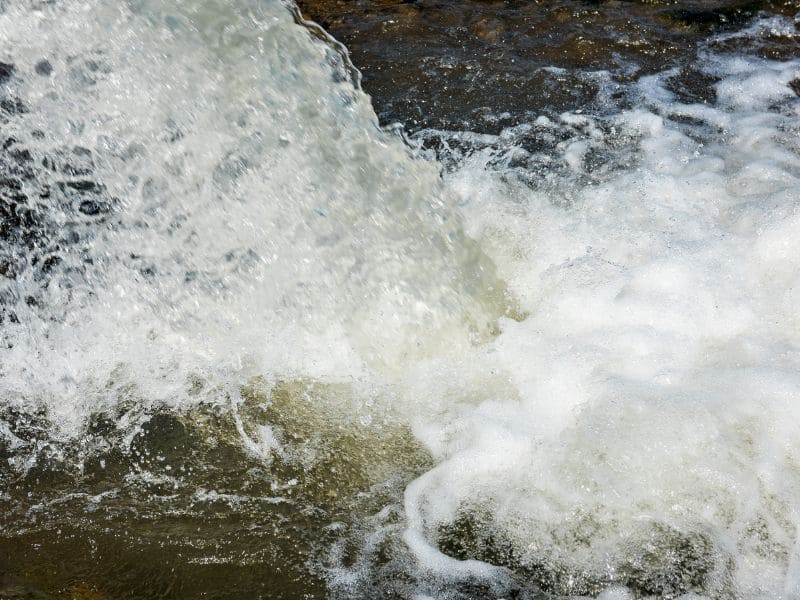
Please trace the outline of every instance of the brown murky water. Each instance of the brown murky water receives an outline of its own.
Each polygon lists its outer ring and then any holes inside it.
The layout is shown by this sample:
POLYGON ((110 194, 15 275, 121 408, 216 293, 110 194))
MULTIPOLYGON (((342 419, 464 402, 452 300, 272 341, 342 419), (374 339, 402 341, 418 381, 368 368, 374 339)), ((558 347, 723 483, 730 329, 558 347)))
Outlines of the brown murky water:
POLYGON ((331 423, 308 403, 309 396, 335 397, 338 391, 304 383, 280 385, 266 396, 257 383, 245 391, 245 402, 235 413, 200 408, 183 415, 164 413, 152 415, 129 442, 113 420, 99 414, 87 431, 81 448, 63 447, 47 438, 47 426, 13 414, 2 415, 26 448, 0 446, 0 599, 63 598, 78 600, 137 598, 324 598, 326 588, 318 573, 322 563, 313 559, 354 526, 353 515, 372 514, 396 500, 404 485, 429 465, 429 457, 406 430, 331 423), (295 451, 292 455, 275 456, 271 465, 242 451, 241 436, 266 423, 275 428, 295 451), (14 466, 22 457, 36 464, 22 476, 14 466))

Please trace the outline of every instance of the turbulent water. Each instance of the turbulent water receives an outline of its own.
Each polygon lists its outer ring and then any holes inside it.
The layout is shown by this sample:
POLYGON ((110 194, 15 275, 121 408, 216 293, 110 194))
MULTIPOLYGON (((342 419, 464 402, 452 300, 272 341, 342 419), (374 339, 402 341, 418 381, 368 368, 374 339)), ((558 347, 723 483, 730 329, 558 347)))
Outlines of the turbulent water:
MULTIPOLYGON (((594 110, 520 110, 514 124, 496 134, 428 128, 408 135, 382 129, 343 47, 278 0, 0 3, 0 598, 299 598, 508 598, 571 597, 798 598, 800 588, 800 56, 765 57, 760 42, 800 47, 800 17, 763 14, 698 44, 684 66, 632 76, 625 65, 566 74, 592 84, 594 110), (690 68, 694 89, 681 79, 690 68)), ((544 78, 567 73, 554 65, 539 72, 544 78)))

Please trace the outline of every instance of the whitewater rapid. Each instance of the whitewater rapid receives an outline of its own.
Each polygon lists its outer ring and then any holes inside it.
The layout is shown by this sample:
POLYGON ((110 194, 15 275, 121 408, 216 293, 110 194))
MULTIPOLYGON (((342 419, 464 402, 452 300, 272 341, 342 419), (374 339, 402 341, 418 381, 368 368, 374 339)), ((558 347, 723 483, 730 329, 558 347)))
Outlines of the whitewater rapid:
MULTIPOLYGON (((375 466, 389 460, 415 470, 400 493, 346 527, 329 524, 341 537, 316 553, 314 568, 340 597, 377 597, 376 589, 402 575, 401 597, 555 596, 758 598, 800 598, 800 97, 800 60, 777 61, 700 49, 694 67, 715 80, 711 102, 688 103, 669 90, 672 71, 641 78, 623 89, 627 104, 614 104, 621 87, 607 72, 588 73, 608 102, 607 114, 540 115, 496 135, 425 129, 408 140, 382 129, 341 48, 309 33, 282 2, 138 2, 113 4, 89 1, 37 6, 11 2, 0 11, 0 39, 15 68, 2 93, 25 106, 2 113, 4 148, 28 152, 26 175, 14 172, 32 220, 7 242, 0 319, 0 435, 11 470, 21 477, 42 454, 76 462, 113 444, 125 449, 156 413, 191 415, 202 406, 233 415, 238 445, 270 483, 270 464, 335 482, 343 471, 314 471, 332 453, 322 444, 330 432, 362 431, 332 452, 370 475, 353 486, 365 495, 393 474, 375 466), (75 458, 68 450, 99 415, 108 415, 121 433, 75 458), (18 431, 29 416, 47 433, 34 444, 18 431)), ((772 16, 735 35, 756 36, 763 30, 798 39, 795 21, 772 16)), ((217 502, 223 495, 198 488, 191 497, 217 502)))
MULTIPOLYGON (((442 419, 420 423, 416 430, 439 462, 406 490, 406 505, 412 524, 406 538, 426 556, 437 526, 472 514, 489 557, 492 544, 513 547, 510 563, 549 570, 564 590, 592 591, 586 582, 619 577, 660 582, 674 593, 692 588, 715 597, 795 597, 800 591, 796 521, 798 484, 797 405, 800 394, 798 351, 800 184, 800 103, 788 83, 797 77, 800 63, 706 56, 699 61, 706 72, 720 78, 715 106, 678 103, 663 85, 670 73, 642 80, 634 88, 640 107, 603 119, 566 114, 507 131, 470 156, 446 178, 466 216, 469 233, 485 247, 529 317, 520 323, 503 319, 499 338, 486 345, 466 371, 505 372, 514 390, 511 396, 488 392, 485 397, 444 407, 442 419), (524 176, 524 139, 561 129, 572 132, 552 161, 564 174, 545 174, 534 190, 524 176), (589 172, 585 161, 591 150, 610 148, 627 167, 589 172), (670 579, 669 569, 704 572, 689 584, 670 579)), ((452 389, 425 390, 433 397, 475 394, 455 377, 452 389)), ((455 570, 452 561, 441 561, 442 571, 455 570)))

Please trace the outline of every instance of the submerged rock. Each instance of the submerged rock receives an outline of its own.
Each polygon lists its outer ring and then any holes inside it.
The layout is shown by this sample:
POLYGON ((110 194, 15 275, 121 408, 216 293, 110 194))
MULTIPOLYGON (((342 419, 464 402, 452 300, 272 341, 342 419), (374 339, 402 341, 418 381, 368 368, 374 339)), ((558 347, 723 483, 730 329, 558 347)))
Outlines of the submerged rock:
MULTIPOLYGON (((759 11, 790 15, 797 11, 797 3, 774 0, 699 1, 581 1, 534 2, 461 0, 457 2, 388 0, 302 0, 298 3, 306 16, 316 21, 348 46, 354 64, 363 72, 363 86, 371 96, 383 123, 402 122, 412 131, 430 127, 493 133, 524 121, 526 115, 579 109, 601 111, 609 99, 598 94, 642 76, 675 67, 683 68, 694 59, 698 46, 706 42, 711 34, 744 28, 759 11)), ((726 41, 730 52, 756 46, 756 52, 775 58, 798 52, 797 39, 765 35, 726 41)), ((707 80, 688 78, 680 83, 687 96, 705 98, 710 94, 707 80)))

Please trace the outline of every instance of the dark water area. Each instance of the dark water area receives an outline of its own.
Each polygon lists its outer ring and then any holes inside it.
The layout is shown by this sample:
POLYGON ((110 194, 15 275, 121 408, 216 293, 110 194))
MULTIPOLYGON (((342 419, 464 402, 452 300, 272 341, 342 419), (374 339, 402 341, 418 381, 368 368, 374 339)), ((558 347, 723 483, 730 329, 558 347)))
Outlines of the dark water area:
POLYGON ((745 53, 777 60, 800 56, 797 38, 767 34, 708 44, 711 35, 743 29, 758 14, 794 16, 799 7, 794 0, 594 1, 436 1, 302 0, 299 4, 306 16, 322 25, 349 48, 354 64, 362 71, 364 89, 372 96, 376 111, 384 124, 400 122, 411 132, 427 128, 495 133, 537 115, 579 110, 600 113, 625 107, 624 85, 647 75, 677 68, 672 88, 687 100, 713 101, 713 79, 692 67, 699 48, 736 53, 745 53), (601 98, 600 85, 618 88, 601 98), (597 75, 608 72, 608 80, 597 75))
POLYGON ((407 431, 350 427, 325 422, 302 400, 314 387, 280 386, 265 397, 255 382, 236 415, 206 407, 180 414, 150 413, 141 429, 128 442, 120 439, 126 432, 106 414, 93 418, 79 444, 59 445, 49 438, 47 423, 7 412, 1 417, 13 430, 19 446, 0 445, 0 481, 3 487, 0 509, 0 597, 4 600, 67 598, 77 600, 160 598, 326 598, 325 571, 329 548, 347 536, 358 536, 355 514, 373 514, 395 501, 403 486, 429 464, 429 458, 407 431), (266 424, 280 428, 284 435, 300 443, 313 443, 315 465, 303 467, 290 457, 277 457, 269 464, 243 451, 239 438, 266 424), (23 455, 31 463, 21 476, 18 462, 23 455))

